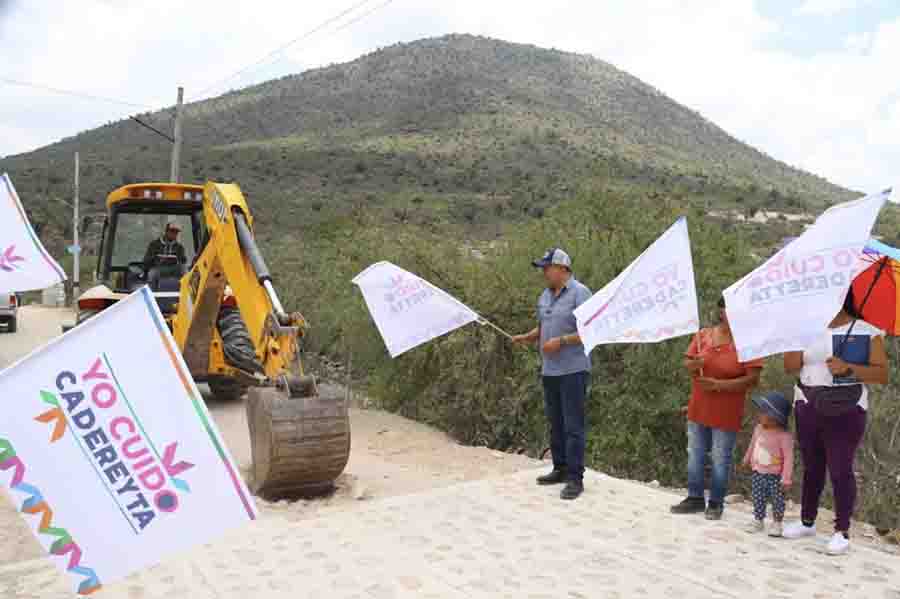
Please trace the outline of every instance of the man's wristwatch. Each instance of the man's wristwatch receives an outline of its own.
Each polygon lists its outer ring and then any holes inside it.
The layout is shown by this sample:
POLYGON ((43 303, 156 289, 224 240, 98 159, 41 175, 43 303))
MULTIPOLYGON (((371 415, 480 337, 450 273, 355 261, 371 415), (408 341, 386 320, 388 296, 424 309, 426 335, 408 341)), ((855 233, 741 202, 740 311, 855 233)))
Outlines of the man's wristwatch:
POLYGON ((565 335, 559 337, 561 346, 566 345, 567 345, 567 339, 565 335))

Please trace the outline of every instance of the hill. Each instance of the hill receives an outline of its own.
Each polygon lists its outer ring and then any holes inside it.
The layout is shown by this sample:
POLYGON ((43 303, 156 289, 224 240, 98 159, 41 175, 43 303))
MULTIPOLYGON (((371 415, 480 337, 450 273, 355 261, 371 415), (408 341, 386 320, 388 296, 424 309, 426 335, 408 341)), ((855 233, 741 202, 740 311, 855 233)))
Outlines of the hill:
MULTIPOLYGON (((186 107, 183 173, 186 180, 236 180, 247 194, 259 222, 257 230, 287 310, 301 310, 312 326, 304 344, 307 365, 323 354, 344 364, 376 404, 436 425, 464 442, 537 455, 548 445, 534 351, 516 349, 489 329, 472 325, 391 360, 350 279, 375 260, 390 260, 434 282, 510 332, 523 332, 534 327, 534 302, 542 283, 529 262, 545 248, 562 244, 573 256, 577 277, 595 291, 608 282, 678 217, 688 215, 701 313, 707 321, 723 288, 748 272, 783 236, 801 232, 804 223, 779 214, 811 212, 853 194, 766 156, 635 78, 594 58, 469 36, 451 36, 385 48, 350 62, 272 81, 186 107), (729 215, 763 216, 740 223, 729 215)), ((660 457, 684 455, 684 420, 680 412, 689 388, 682 366, 685 338, 654 345, 605 346, 597 350, 587 412, 592 428, 587 440, 587 462, 614 475, 682 485, 684 462, 660 457)), ((110 188, 133 181, 167 177, 169 145, 132 122, 117 122, 35 151, 0 161, 0 170, 9 170, 46 243, 58 254, 68 234, 68 213, 53 199, 70 197, 71 153, 81 151, 86 214, 95 219, 110 188)), ((860 453, 861 491, 859 515, 886 528, 900 528, 897 483, 900 449, 895 443, 900 412, 895 384, 874 392, 865 451, 860 453)), ((790 389, 793 382, 772 359, 764 371, 763 389, 790 389)), ((886 209, 879 228, 895 244, 899 217, 886 209)), ((168 131, 167 112, 142 117, 168 131)))
MULTIPOLYGON (((771 158, 736 139, 706 119, 625 72, 592 57, 465 35, 454 35, 384 48, 348 63, 315 69, 186 106, 182 178, 187 181, 234 180, 241 184, 269 232, 313 224, 357 208, 378 212, 388 220, 433 225, 461 223, 470 233, 496 234, 498 223, 542 216, 547 208, 569 200, 581 182, 598 179, 686 196, 707 196, 707 204, 742 208, 799 209, 804 205, 848 197, 849 192, 771 158)), ((47 227, 48 237, 69 236, 67 220, 52 199, 70 197, 73 151, 81 151, 83 196, 87 218, 102 209, 104 195, 121 183, 168 178, 169 143, 127 119, 88 131, 38 150, 0 160, 0 170, 9 170, 35 221, 47 227)), ((140 116, 163 130, 171 130, 171 109, 140 116)))

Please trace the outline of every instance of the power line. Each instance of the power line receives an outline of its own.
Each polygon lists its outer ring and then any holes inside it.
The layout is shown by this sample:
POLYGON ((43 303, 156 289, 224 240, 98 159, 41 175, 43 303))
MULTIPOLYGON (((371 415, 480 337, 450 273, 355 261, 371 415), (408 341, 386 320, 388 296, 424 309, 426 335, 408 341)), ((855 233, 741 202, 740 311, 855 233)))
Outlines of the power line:
POLYGON ((0 77, 0 81, 8 84, 38 89, 58 94, 98 101, 145 109, 152 109, 152 106, 132 102, 94 95, 76 91, 53 87, 41 84, 12 79, 4 77, 0 77))
MULTIPOLYGON (((369 10, 342 24, 330 32, 333 34, 349 27, 374 13, 392 3, 395 0, 387 0, 375 6, 369 10)), ((221 83, 233 77, 262 63, 267 59, 293 44, 321 29, 327 22, 318 25, 315 31, 311 31, 281 47, 254 64, 245 68, 226 79, 220 80, 221 83)), ((225 137, 221 130, 206 121, 195 121, 192 124, 201 126, 220 137, 225 137)), ((351 7, 340 14, 328 20, 328 22, 332 22, 351 11, 365 4, 371 0, 366 0, 351 7)), ((201 95, 219 83, 208 87, 200 92, 201 95)))
MULTIPOLYGON (((201 96, 213 88, 255 68, 297 43, 305 40, 371 1, 372 0, 361 0, 334 16, 327 19, 300 36, 291 40, 272 51, 254 63, 243 68, 201 90, 197 96, 201 96)), ((54 87, 36 83, 0 77, 0 81, 8 84, 29 87, 63 95, 145 109, 154 110, 153 106, 54 87)), ((394 0, 386 0, 340 25, 330 32, 333 34, 343 30, 366 18, 377 11, 391 4, 394 0)), ((159 135, 174 144, 174 138, 131 114, 130 119, 159 135)), ((207 122, 197 122, 209 130, 221 136, 221 131, 207 122)))
POLYGON ((331 33, 336 33, 358 22, 390 4, 395 0, 387 0, 365 12, 335 29, 331 33))
MULTIPOLYGON (((153 110, 152 106, 121 100, 84 93, 45 85, 36 83, 12 79, 4 77, 0 77, 0 82, 37 89, 53 93, 97 101, 99 101, 137 108, 153 110)), ((163 137, 174 144, 174 139, 170 136, 133 115, 128 117, 144 127, 163 137)))
POLYGON ((130 116, 130 118, 142 126, 156 133, 166 139, 172 143, 175 143, 175 139, 167 134, 146 123, 140 119, 135 116, 130 116))
POLYGON ((310 37, 324 28, 360 7, 370 2, 372 0, 361 0, 338 14, 326 20, 300 36, 284 44, 267 54, 262 58, 250 65, 246 66, 226 77, 217 81, 203 89, 197 95, 202 96, 212 89, 262 64, 291 46, 310 37))

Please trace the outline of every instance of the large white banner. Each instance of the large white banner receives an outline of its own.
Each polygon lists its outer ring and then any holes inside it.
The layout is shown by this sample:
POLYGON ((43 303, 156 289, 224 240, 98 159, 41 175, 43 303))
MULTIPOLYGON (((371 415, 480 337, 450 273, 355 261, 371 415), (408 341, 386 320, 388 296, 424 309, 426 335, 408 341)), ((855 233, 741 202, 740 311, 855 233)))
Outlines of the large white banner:
POLYGON ((10 178, 6 173, 0 176, 0 293, 19 292, 46 288, 65 280, 65 273, 44 248, 31 226, 10 178))
POLYGON ((696 332, 699 326, 698 307, 690 243, 686 218, 681 217, 620 274, 575 311, 578 330, 587 354, 599 344, 620 343, 640 343, 655 342, 696 332))
POLYGON ((371 265, 352 280, 361 290, 370 313, 386 345, 391 357, 395 357, 417 346, 480 319, 478 314, 457 299, 425 280, 387 261, 371 265))
POLYGON ((724 292, 728 317, 740 360, 745 361, 790 351, 801 351, 820 338, 823 331, 840 309, 853 278, 865 264, 859 259, 880 211, 890 195, 889 190, 857 200, 837 205, 827 210, 800 236, 784 247, 762 265, 732 285, 724 292))
POLYGON ((197 544, 208 543, 230 529, 256 518, 256 506, 217 430, 150 293, 146 287, 0 373, 0 482, 51 559, 68 578, 75 593, 87 595, 108 584, 197 544))

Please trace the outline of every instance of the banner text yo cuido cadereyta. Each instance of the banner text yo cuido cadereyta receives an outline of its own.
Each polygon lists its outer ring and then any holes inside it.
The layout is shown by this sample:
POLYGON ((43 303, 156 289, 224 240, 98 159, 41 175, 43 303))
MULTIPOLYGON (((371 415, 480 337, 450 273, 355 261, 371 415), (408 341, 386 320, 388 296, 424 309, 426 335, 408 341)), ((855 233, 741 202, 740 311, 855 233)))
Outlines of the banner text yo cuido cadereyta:
POLYGON ((785 252, 776 255, 764 271, 748 281, 748 285, 751 289, 750 304, 755 305, 779 300, 785 298, 806 295, 815 295, 826 291, 831 288, 842 288, 847 286, 859 269, 859 262, 851 250, 844 248, 837 248, 830 251, 795 258, 787 262, 785 252))
POLYGON ((187 491, 187 485, 174 477, 194 466, 188 462, 173 462, 177 443, 169 444, 161 457, 157 452, 151 439, 147 438, 143 426, 119 388, 108 364, 101 358, 97 358, 89 368, 79 376, 69 370, 62 371, 56 376, 55 384, 62 402, 60 408, 65 410, 70 428, 99 476, 131 523, 136 532, 145 530, 160 512, 167 513, 175 512, 180 504, 178 490, 187 491))

